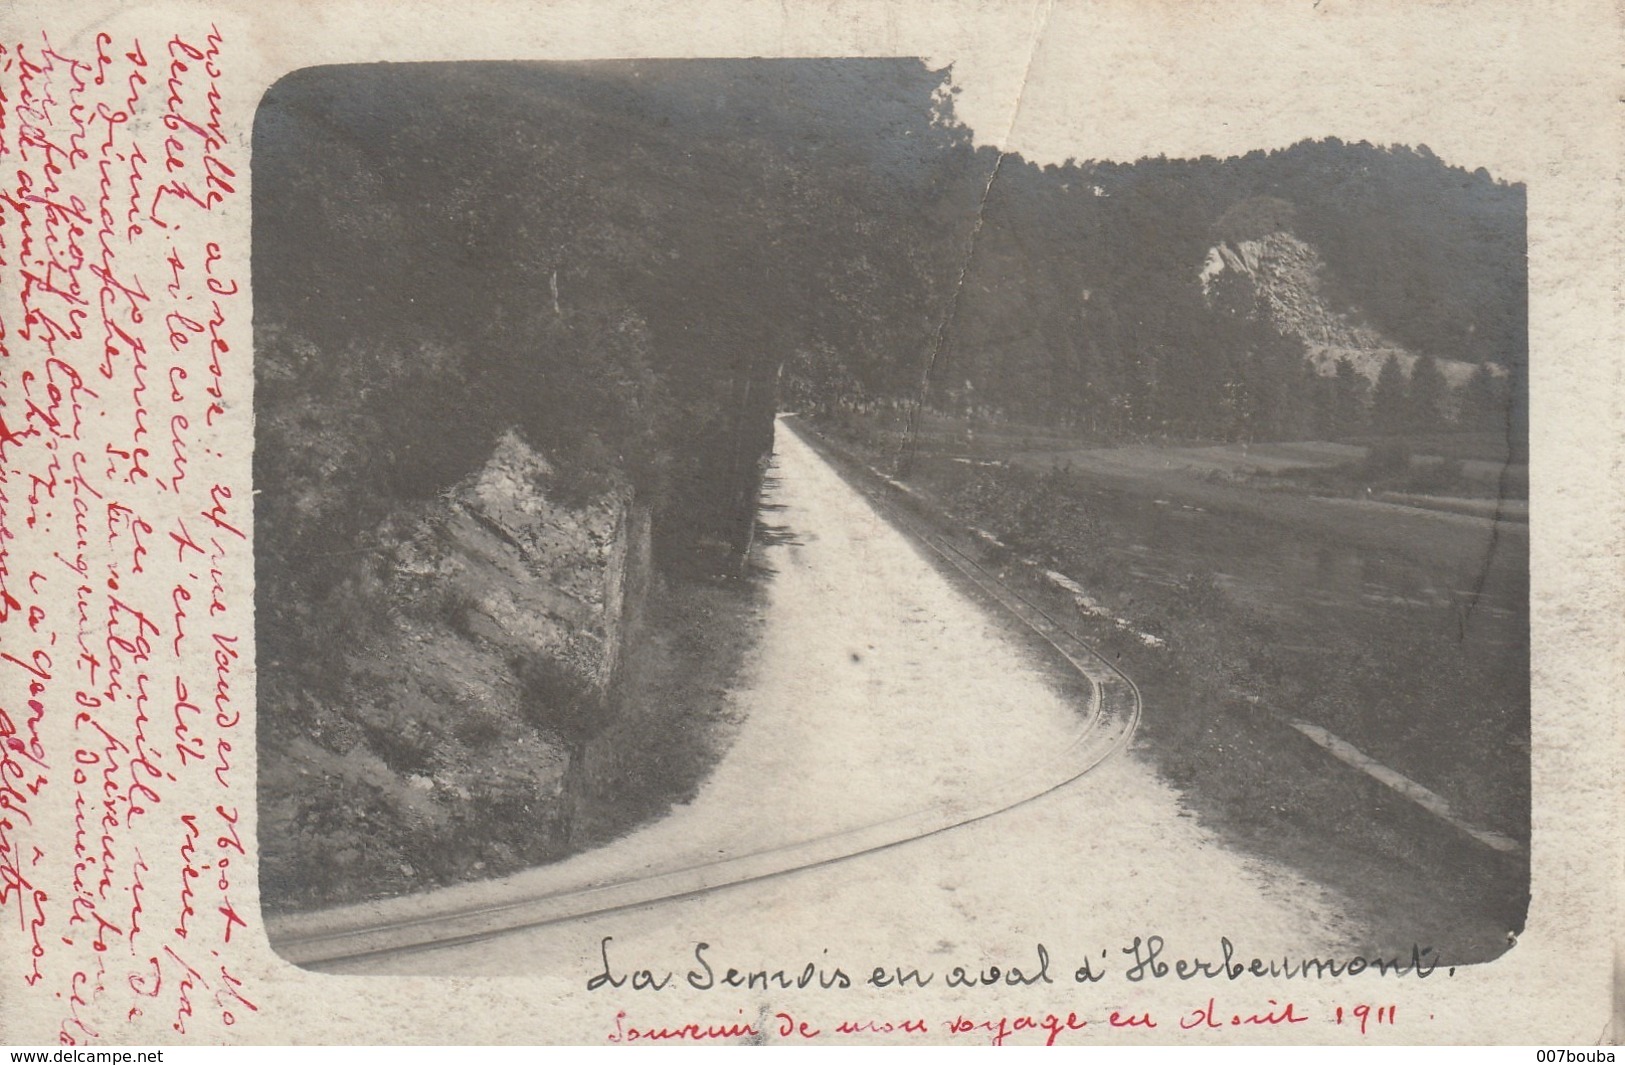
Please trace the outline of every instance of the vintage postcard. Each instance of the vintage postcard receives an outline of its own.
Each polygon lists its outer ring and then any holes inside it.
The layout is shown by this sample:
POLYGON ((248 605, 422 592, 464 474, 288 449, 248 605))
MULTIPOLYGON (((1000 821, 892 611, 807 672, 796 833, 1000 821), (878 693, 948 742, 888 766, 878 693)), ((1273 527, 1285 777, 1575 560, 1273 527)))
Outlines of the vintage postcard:
POLYGON ((349 3, 12 5, 0 19, 0 1029, 6 1044, 1592 1044, 1618 1041, 1619 827, 1619 21, 1607 3, 1033 0, 1003 3, 349 3))

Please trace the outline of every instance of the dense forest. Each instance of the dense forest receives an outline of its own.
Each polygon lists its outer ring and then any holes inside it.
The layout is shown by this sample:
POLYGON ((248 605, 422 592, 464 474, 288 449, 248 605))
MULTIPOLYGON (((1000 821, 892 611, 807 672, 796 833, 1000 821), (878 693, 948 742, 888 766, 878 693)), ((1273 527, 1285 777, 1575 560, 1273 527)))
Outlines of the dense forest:
POLYGON ((1279 438, 1354 435, 1367 411, 1380 431, 1434 431, 1459 418, 1477 428, 1506 428, 1505 384, 1520 376, 1526 336, 1522 190, 1446 166, 1426 151, 1326 141, 1227 160, 1151 160, 1045 168, 1005 165, 989 202, 982 242, 987 261, 974 267, 944 378, 968 380, 993 405, 1031 418, 1077 424, 1107 436, 1154 432, 1180 437, 1279 438), (1321 257, 1297 284, 1310 287, 1343 329, 1373 327, 1418 360, 1398 392, 1399 357, 1389 355, 1388 379, 1360 380, 1347 360, 1306 375, 1304 336, 1262 311, 1257 285, 1231 272, 1206 291, 1194 280, 1211 247, 1269 238, 1274 233, 1296 238, 1321 257), (1443 359, 1483 366, 1466 404, 1448 403, 1437 365, 1443 359))
MULTIPOLYGON (((957 252, 966 274, 939 333, 894 350, 801 348, 793 365, 805 402, 827 408, 917 399, 942 411, 1062 427, 1104 442, 1151 437, 1186 439, 1280 439, 1426 433, 1455 428, 1498 432, 1517 450, 1525 432, 1526 280, 1523 188, 1445 164, 1426 150, 1329 140, 1236 158, 1078 163, 1041 167, 1007 155, 988 189, 976 238, 957 252), (1250 268, 1202 276, 1221 249, 1250 268)), ((961 143, 937 156, 944 186, 974 182, 997 157, 961 143)), ((932 245, 933 235, 908 233, 905 224, 886 227, 885 238, 909 249, 932 245)), ((880 262, 907 254, 899 248, 871 255, 880 262)))

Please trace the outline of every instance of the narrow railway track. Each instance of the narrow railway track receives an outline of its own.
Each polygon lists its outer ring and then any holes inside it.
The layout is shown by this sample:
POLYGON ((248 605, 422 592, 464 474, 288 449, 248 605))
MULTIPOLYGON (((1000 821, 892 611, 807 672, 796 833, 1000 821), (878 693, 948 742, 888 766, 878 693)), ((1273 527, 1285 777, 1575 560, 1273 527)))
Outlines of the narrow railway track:
POLYGON ((878 481, 854 485, 890 520, 1052 647, 1089 684, 1088 706, 1071 741, 1041 765, 1025 764, 998 785, 978 790, 975 805, 949 801, 869 825, 720 860, 609 882, 540 889, 524 884, 525 873, 509 879, 511 888, 489 890, 478 904, 469 904, 465 890, 455 888, 413 897, 275 919, 267 923, 272 945, 285 960, 317 970, 459 945, 590 916, 681 899, 727 887, 780 876, 870 854, 1003 814, 1074 782, 1128 744, 1140 722, 1141 696, 1134 682, 1037 603, 1013 589, 970 554, 897 507, 884 493, 897 490, 878 481))
MULTIPOLYGON (((1256 698, 1252 700, 1255 711, 1313 743, 1331 757, 1374 780, 1480 846, 1502 854, 1526 854, 1527 848, 1515 838, 1473 822, 1455 812, 1445 798, 1375 759, 1323 727, 1260 703, 1256 698)), ((883 490, 871 486, 868 479, 857 486, 899 526, 905 528, 952 563, 1035 629, 1047 626, 1089 648, 1054 617, 981 566, 972 555, 932 531, 930 524, 909 516, 907 504, 935 513, 937 509, 914 489, 892 480, 871 466, 867 472, 883 490), (893 505, 892 498, 907 505, 893 505)), ((825 457, 839 450, 819 439, 808 442, 825 457)), ((983 539, 992 539, 991 534, 981 530, 967 529, 983 539)), ((1062 653, 1066 653, 1062 644, 1052 639, 1062 653)), ((1133 687, 1125 674, 1121 679, 1133 687)), ((1080 670, 1086 667, 1074 660, 1080 670)), ((857 461, 846 459, 847 466, 857 461)))
MULTIPOLYGON (((856 486, 894 525, 906 531, 1037 634, 1094 686, 1095 715, 1119 713, 1133 718, 1122 740, 1126 745, 1138 723, 1142 707, 1140 691, 1129 677, 1037 602, 1010 586, 1008 582, 979 562, 976 557, 915 518, 885 497, 887 491, 901 494, 903 490, 881 481, 881 488, 865 483, 856 486)), ((827 452, 813 444, 822 455, 827 452)))

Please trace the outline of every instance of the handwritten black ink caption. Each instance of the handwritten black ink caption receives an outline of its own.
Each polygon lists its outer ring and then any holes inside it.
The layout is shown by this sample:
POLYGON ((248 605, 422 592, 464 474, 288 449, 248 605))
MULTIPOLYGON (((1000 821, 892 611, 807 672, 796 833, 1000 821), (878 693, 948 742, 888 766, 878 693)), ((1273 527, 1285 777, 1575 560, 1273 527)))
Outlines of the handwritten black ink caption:
POLYGON ((625 961, 613 946, 614 936, 604 936, 599 943, 600 968, 585 981, 588 992, 613 991, 657 992, 676 987, 694 990, 803 990, 838 991, 860 986, 875 988, 921 988, 938 985, 950 988, 1028 987, 1061 983, 1093 984, 1110 979, 1136 983, 1170 980, 1184 981, 1309 980, 1367 975, 1422 979, 1432 976, 1442 962, 1433 946, 1414 945, 1408 955, 1323 957, 1283 955, 1266 958, 1242 954, 1228 937, 1221 937, 1213 953, 1173 954, 1161 935, 1154 934, 1070 960, 1056 959, 1043 943, 1036 943, 1030 955, 1002 964, 924 968, 910 963, 850 964, 833 960, 827 947, 816 959, 800 959, 790 965, 731 965, 710 942, 695 942, 690 959, 679 966, 656 966, 625 961))

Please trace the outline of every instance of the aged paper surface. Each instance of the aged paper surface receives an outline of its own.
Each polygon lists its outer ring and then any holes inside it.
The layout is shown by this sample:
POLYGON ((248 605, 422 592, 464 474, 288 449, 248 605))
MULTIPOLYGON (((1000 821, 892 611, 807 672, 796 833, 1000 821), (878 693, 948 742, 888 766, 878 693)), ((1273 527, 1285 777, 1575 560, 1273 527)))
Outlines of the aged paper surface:
MULTIPOLYGON (((12 4, 0 18, 5 76, 3 441, 3 828, 0 1034, 6 1043, 589 1043, 628 1041, 630 1029, 696 1034, 730 1028, 771 1042, 1323 1042, 1584 1044, 1617 1039, 1620 866, 1617 620, 1619 616, 1618 12, 1603 2, 1029 3, 584 3, 357 3, 12 4), (1406 976, 1161 975, 1134 947, 1164 936, 1167 962, 1282 957, 1345 942, 1340 928, 1270 926, 1275 909, 1224 925, 1103 900, 1161 897, 1146 882, 1181 873, 1124 857, 1143 841, 1112 830, 1108 797, 1095 824, 1055 816, 1048 837, 1006 847, 995 819, 940 835, 927 857, 874 868, 859 859, 730 889, 726 905, 628 898, 588 920, 551 923, 519 947, 411 953, 390 968, 300 969, 270 947, 256 863, 267 829, 256 808, 255 514, 251 131, 264 94, 288 73, 339 63, 910 56, 952 71, 956 116, 984 143, 1034 163, 1236 156, 1316 139, 1426 146, 1448 164, 1526 186, 1529 263, 1529 543, 1532 696, 1528 919, 1512 950, 1479 965, 1418 957, 1406 976), (1057 883, 1059 847, 1099 852, 1100 877, 1057 883), (730 969, 814 975, 800 987, 724 986, 730 969), (932 862, 992 868, 966 891, 932 862), (993 978, 951 987, 953 968, 993 978)), ((1288 901, 1300 921, 1327 913, 1312 882, 1264 877, 1261 900, 1288 901)), ((703 880, 671 882, 672 896, 714 887, 703 880)), ((475 906, 513 902, 472 888, 475 906)))

